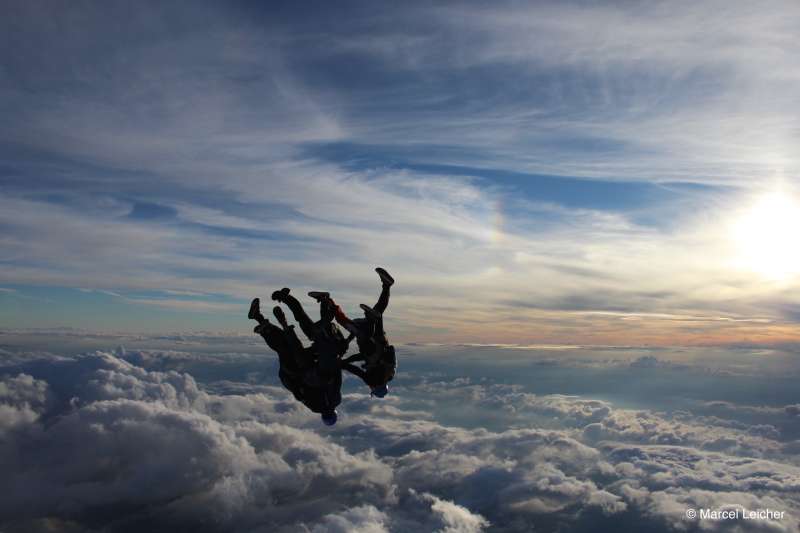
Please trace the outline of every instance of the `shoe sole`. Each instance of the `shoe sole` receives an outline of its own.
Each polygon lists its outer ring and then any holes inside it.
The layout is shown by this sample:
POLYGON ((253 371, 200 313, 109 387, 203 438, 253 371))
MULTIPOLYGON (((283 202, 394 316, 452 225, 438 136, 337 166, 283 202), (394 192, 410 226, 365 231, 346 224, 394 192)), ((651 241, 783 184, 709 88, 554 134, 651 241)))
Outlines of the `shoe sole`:
POLYGON ((290 290, 285 290, 285 292, 282 288, 282 290, 274 291, 271 296, 272 301, 282 301, 282 299, 290 294, 290 290))
POLYGON ((250 307, 248 314, 248 318, 251 319, 255 319, 256 315, 257 312, 260 311, 260 303, 258 298, 253 300, 250 307))
POLYGON ((330 297, 330 293, 328 292, 316 291, 312 291, 308 293, 308 296, 318 301, 325 299, 329 299, 330 297))
POLYGON ((385 269, 379 267, 375 269, 382 281, 383 282, 388 284, 391 285, 395 282, 394 278, 390 275, 388 273, 385 269))

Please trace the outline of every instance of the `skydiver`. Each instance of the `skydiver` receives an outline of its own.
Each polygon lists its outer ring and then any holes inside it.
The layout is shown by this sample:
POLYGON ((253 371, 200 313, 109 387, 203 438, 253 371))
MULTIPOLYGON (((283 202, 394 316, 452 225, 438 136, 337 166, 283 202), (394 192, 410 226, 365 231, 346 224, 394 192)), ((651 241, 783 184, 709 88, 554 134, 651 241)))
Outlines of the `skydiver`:
POLYGON ((278 354, 279 362, 279 377, 282 383, 294 396, 298 401, 302 401, 302 391, 301 387, 302 375, 313 363, 313 356, 300 343, 299 350, 297 345, 292 342, 291 336, 287 333, 293 326, 287 326, 282 329, 269 322, 260 311, 260 298, 255 298, 251 303, 248 318, 257 321, 258 325, 254 328, 254 332, 260 335, 271 349, 278 354))
POLYGON ((251 304, 248 317, 259 322, 254 331, 262 336, 270 347, 279 354, 279 377, 282 383, 293 395, 299 401, 312 411, 320 414, 323 422, 327 425, 334 425, 338 417, 335 409, 341 401, 341 369, 337 372, 322 371, 319 367, 318 359, 313 347, 304 347, 294 331, 294 326, 288 324, 282 310, 276 306, 272 311, 282 328, 271 324, 260 312, 260 302, 257 297, 251 304))
POLYGON ((396 372, 396 357, 394 347, 388 343, 383 326, 383 313, 388 305, 390 293, 390 287, 394 284, 394 280, 385 269, 379 267, 375 269, 381 280, 382 289, 377 302, 372 308, 362 303, 360 306, 364 313, 364 318, 350 319, 330 297, 329 293, 308 293, 322 302, 328 299, 333 307, 335 320, 354 336, 359 348, 359 353, 342 360, 343 368, 362 379, 370 389, 373 396, 383 398, 388 392, 388 382, 392 380, 396 372), (353 364, 357 361, 365 361, 361 369, 353 364))
POLYGON ((343 369, 361 378, 370 389, 371 395, 382 399, 388 392, 388 384, 395 376, 397 365, 395 350, 394 346, 388 344, 383 327, 382 315, 365 305, 360 305, 368 317, 375 322, 375 329, 376 333, 371 340, 372 351, 365 353, 361 352, 342 360, 343 369), (357 361, 364 361, 361 368, 353 364, 357 361))
POLYGON ((307 314, 298 300, 290 293, 290 289, 285 288, 272 293, 272 299, 287 305, 294 315, 295 319, 306 336, 312 343, 312 348, 317 360, 315 367, 317 373, 306 373, 306 384, 316 395, 319 411, 314 410, 321 413, 326 424, 331 425, 336 422, 337 416, 335 408, 341 401, 341 385, 342 381, 341 357, 347 350, 350 341, 345 339, 340 330, 333 322, 334 318, 334 309, 330 302, 320 301, 320 321, 314 322, 307 314))

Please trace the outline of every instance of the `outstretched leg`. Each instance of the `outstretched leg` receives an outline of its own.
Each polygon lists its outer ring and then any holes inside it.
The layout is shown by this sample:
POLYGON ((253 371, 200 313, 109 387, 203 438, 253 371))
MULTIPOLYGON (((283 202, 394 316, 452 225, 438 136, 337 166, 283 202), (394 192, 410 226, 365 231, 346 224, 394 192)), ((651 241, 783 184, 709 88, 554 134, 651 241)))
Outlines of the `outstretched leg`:
POLYGON ((281 368, 292 371, 296 371, 300 363, 290 342, 284 330, 271 323, 261 315, 262 320, 259 325, 255 327, 254 332, 260 335, 271 349, 276 352, 279 358, 281 368))
POLYGON ((307 294, 316 300, 320 305, 320 316, 321 324, 326 324, 334 320, 336 305, 330 297, 330 293, 321 291, 311 291, 307 294))
POLYGON ((389 302, 390 288, 393 284, 394 280, 385 269, 379 267, 375 269, 381 279, 382 287, 381 293, 377 302, 372 308, 379 313, 383 314, 389 302))
POLYGON ((385 339, 385 334, 383 331, 383 325, 382 314, 364 304, 360 304, 361 309, 363 310, 366 318, 366 331, 368 331, 370 340, 369 349, 365 355, 365 359, 368 366, 376 365, 379 360, 382 352, 382 346, 385 339))
POLYGON ((309 340, 313 341, 316 334, 316 329, 314 323, 304 310, 300 302, 289 293, 289 289, 284 288, 280 291, 275 291, 272 296, 272 299, 283 303, 288 306, 301 329, 309 340))
POLYGON ((252 300, 248 314, 248 318, 257 321, 258 325, 254 328, 254 332, 262 336, 272 348, 278 351, 278 347, 283 348, 282 340, 284 339, 283 331, 271 323, 262 315, 260 308, 260 299, 256 298, 252 300))
POLYGON ((266 320, 260 310, 260 298, 254 298, 251 303, 250 308, 248 314, 248 319, 256 320, 259 324, 263 324, 266 320))
POLYGON ((303 371, 313 365, 313 355, 309 349, 305 348, 295 333, 294 326, 287 323, 285 315, 279 306, 273 307, 273 313, 281 326, 282 327, 284 336, 294 356, 297 366, 303 371))
POLYGON ((333 322, 335 313, 335 305, 332 300, 330 298, 320 301, 320 322, 323 327, 332 322, 333 322))

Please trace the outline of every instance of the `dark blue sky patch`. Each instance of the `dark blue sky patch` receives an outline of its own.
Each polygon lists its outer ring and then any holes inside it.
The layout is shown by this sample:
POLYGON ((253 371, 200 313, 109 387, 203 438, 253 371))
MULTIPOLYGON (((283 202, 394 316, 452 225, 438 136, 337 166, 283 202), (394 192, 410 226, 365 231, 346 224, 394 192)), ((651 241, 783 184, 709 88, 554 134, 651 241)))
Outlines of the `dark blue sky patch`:
POLYGON ((239 228, 235 227, 217 226, 208 224, 190 223, 185 223, 184 226, 190 228, 213 235, 238 239, 261 241, 265 241, 264 246, 274 246, 277 244, 290 242, 294 246, 304 243, 324 242, 320 239, 298 237, 279 231, 271 230, 267 223, 263 229, 239 228))
MULTIPOLYGON (((355 171, 376 170, 407 170, 423 174, 475 178, 485 187, 504 190, 531 201, 550 202, 567 207, 606 210, 635 210, 654 205, 662 206, 691 197, 699 197, 736 191, 731 187, 727 187, 686 183, 656 183, 535 174, 504 169, 428 163, 423 161, 460 154, 461 149, 457 147, 368 145, 344 142, 308 145, 303 152, 305 156, 339 164, 347 169, 355 171)), ((598 139, 574 139, 575 149, 587 150, 595 142, 597 149, 613 149, 614 143, 598 139)), ((647 218, 645 212, 642 216, 642 222, 647 218)))
POLYGON ((130 212, 127 217, 135 220, 152 221, 163 221, 176 219, 177 214, 177 210, 171 207, 152 203, 140 202, 135 202, 130 212))

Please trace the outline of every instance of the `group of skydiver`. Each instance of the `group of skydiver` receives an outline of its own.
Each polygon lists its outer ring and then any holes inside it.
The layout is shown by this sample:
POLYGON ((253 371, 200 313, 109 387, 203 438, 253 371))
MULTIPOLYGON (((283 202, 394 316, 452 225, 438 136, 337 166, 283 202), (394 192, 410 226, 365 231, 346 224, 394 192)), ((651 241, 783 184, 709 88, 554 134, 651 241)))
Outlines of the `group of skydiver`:
POLYGON ((371 307, 361 303, 364 318, 350 319, 326 292, 313 291, 308 293, 320 305, 320 320, 314 322, 304 310, 300 302, 285 288, 272 293, 272 299, 287 306, 311 345, 306 347, 297 336, 293 325, 289 325, 281 306, 275 306, 272 311, 279 325, 274 325, 261 314, 259 297, 252 301, 247 317, 259 323, 254 329, 279 356, 279 377, 283 385, 301 402, 312 411, 320 414, 325 425, 334 425, 337 420, 336 408, 341 401, 342 370, 346 370, 364 381, 370 389, 372 396, 383 398, 388 392, 388 382, 393 379, 397 367, 394 347, 389 345, 383 326, 383 314, 388 304, 393 279, 384 268, 375 268, 383 286, 377 303, 371 307), (354 356, 344 357, 353 338, 360 350, 354 356), (350 333, 346 339, 336 323, 350 333), (362 362, 359 367, 354 362, 362 362))

